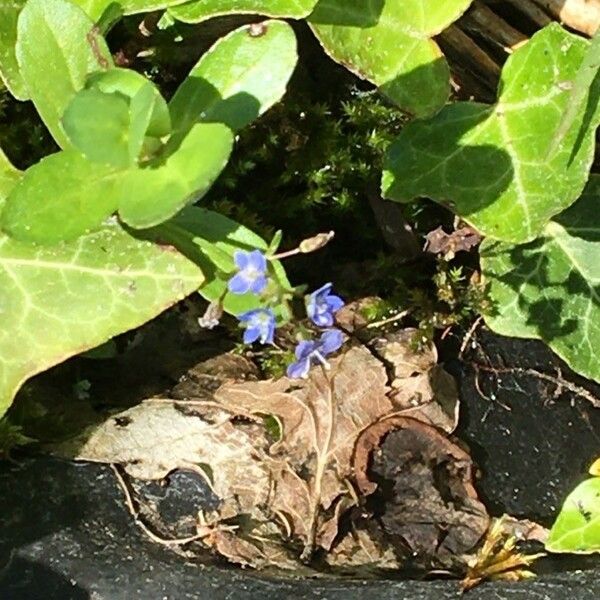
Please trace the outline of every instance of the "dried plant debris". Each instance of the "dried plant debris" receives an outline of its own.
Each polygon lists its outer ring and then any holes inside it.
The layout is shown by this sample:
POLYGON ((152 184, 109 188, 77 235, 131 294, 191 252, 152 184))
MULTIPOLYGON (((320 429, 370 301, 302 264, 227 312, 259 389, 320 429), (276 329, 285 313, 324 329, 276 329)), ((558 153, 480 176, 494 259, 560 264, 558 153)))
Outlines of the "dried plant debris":
POLYGON ((427 234, 426 239, 425 251, 434 254, 442 255, 447 260, 451 260, 459 251, 469 251, 481 243, 482 237, 475 229, 469 226, 463 226, 449 234, 444 231, 442 227, 439 227, 427 234))
MULTIPOLYGON (((55 452, 75 459, 117 464, 133 495, 145 493, 141 480, 168 484, 184 472, 206 483, 212 500, 196 509, 188 519, 177 517, 188 529, 196 522, 198 534, 190 538, 235 563, 260 568, 276 566, 300 571, 329 564, 329 568, 369 567, 395 570, 415 551, 427 557, 423 565, 445 566, 472 549, 485 532, 488 518, 470 483, 472 468, 468 455, 447 439, 446 434, 455 428, 458 401, 454 380, 438 365, 434 347, 417 352, 412 347, 413 330, 403 330, 372 341, 370 347, 352 343, 330 363, 330 370, 314 368, 306 380, 256 380, 256 369, 241 357, 225 355, 197 364, 166 397, 148 399, 140 405, 110 417, 78 438, 54 447, 55 452), (372 513, 371 501, 381 490, 372 487, 384 476, 388 482, 378 514, 372 513), (400 444, 401 454, 392 457, 386 447, 400 444)), ((134 516, 151 521, 153 529, 178 535, 183 530, 161 526, 155 493, 151 502, 133 498, 144 510, 134 516)))
POLYGON ((533 573, 529 570, 529 566, 545 554, 524 554, 517 550, 517 543, 521 540, 510 532, 515 527, 511 519, 500 518, 495 520, 489 530, 483 544, 475 556, 469 561, 467 574, 461 583, 462 590, 466 591, 487 580, 518 581, 534 577, 533 573))

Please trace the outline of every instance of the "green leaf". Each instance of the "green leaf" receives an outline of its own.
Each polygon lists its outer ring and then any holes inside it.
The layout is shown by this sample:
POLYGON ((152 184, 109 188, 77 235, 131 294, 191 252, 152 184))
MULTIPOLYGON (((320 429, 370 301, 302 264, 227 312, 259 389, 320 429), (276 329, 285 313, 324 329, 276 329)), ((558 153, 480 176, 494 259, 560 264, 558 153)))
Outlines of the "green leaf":
POLYGON ((135 163, 143 141, 143 131, 140 140, 138 131, 135 141, 129 139, 130 119, 128 99, 119 94, 109 94, 93 89, 84 89, 77 93, 73 100, 66 109, 62 119, 62 126, 70 141, 85 157, 91 161, 122 168, 126 167, 135 163), (130 141, 131 143, 133 156, 130 153, 130 141))
POLYGON ((557 553, 567 553, 588 554, 600 552, 600 476, 587 480, 578 485, 575 489, 567 498, 545 544, 546 550, 557 553))
POLYGON ((226 164, 233 146, 233 135, 227 127, 219 123, 204 123, 193 126, 178 148, 162 162, 157 162, 140 169, 129 170, 119 182, 120 196, 119 213, 124 222, 135 228, 145 228, 154 226, 170 218, 189 202, 197 200, 207 192, 226 164))
POLYGON ((79 5, 94 21, 98 21, 110 5, 117 4, 122 10, 125 15, 142 13, 165 9, 184 3, 189 0, 72 0, 73 3, 79 5))
POLYGON ((431 38, 439 33, 464 13, 473 0, 371 0, 367 1, 351 0, 320 0, 308 21, 327 53, 336 61, 342 64, 359 76, 376 84, 380 90, 401 108, 419 117, 431 116, 445 104, 450 91, 450 74, 448 66, 439 48, 431 38))
POLYGON ((525 245, 518 246, 486 240, 481 247, 481 265, 483 275, 489 286, 489 295, 495 306, 494 313, 484 316, 488 326, 498 333, 511 336, 543 339, 574 371, 600 382, 600 364, 597 353, 600 346, 600 222, 597 217, 600 204, 600 175, 591 179, 583 196, 573 206, 546 225, 539 239, 525 245))
POLYGON ((299 19, 309 15, 318 0, 195 0, 172 8, 168 11, 178 20, 188 23, 199 23, 213 17, 234 14, 258 14, 276 18, 292 18, 299 19))
POLYGON ((7 3, 0 4, 0 78, 14 97, 20 100, 28 100, 28 92, 19 70, 15 50, 17 39, 17 26, 18 16, 26 0, 11 0, 7 3))
POLYGON ((52 244, 64 240, 71 240, 88 231, 97 228, 103 220, 117 209, 121 190, 119 186, 119 172, 113 167, 90 162, 76 151, 63 151, 46 157, 27 170, 9 195, 2 213, 3 230, 19 240, 44 244, 52 244))
MULTIPOLYGON (((144 134, 151 137, 161 138, 171 133, 171 120, 168 105, 154 84, 142 75, 130 69, 114 68, 105 72, 93 73, 88 79, 86 87, 92 89, 97 89, 107 94, 116 93, 126 96, 130 101, 132 115, 137 112, 145 114, 148 109, 146 105, 151 95, 152 100, 151 115, 150 120, 144 134)), ((136 120, 132 117, 132 123, 136 120)), ((143 120, 147 120, 144 115, 143 120)))
POLYGON ((5 201, 9 194, 21 178, 22 173, 13 166, 0 148, 0 212, 4 205, 5 201))
POLYGON ((217 41, 202 57, 179 88, 170 103, 171 116, 176 139, 188 131, 193 124, 199 121, 224 123, 235 131, 245 126, 281 99, 297 62, 296 41, 293 31, 289 25, 280 21, 265 21, 259 35, 253 33, 253 26, 243 26, 217 41))
POLYGON ((0 354, 0 416, 4 413, 24 380, 80 352, 97 346, 117 334, 139 326, 198 288, 204 278, 198 267, 173 250, 134 238, 115 224, 74 242, 49 248, 20 243, 5 236, 0 238, 0 354))
POLYGON ((83 88, 88 74, 95 71, 109 69, 112 65, 112 57, 104 40, 95 28, 93 23, 81 9, 66 0, 28 0, 19 17, 16 53, 21 72, 31 98, 46 125, 60 146, 66 149, 72 147, 61 125, 62 115, 77 92, 83 88))
POLYGON ((387 198, 407 203, 418 196, 428 196, 449 207, 465 220, 489 237, 520 243, 536 238, 550 219, 574 202, 580 195, 587 179, 594 153, 594 132, 600 120, 599 84, 593 88, 558 151, 549 161, 546 157, 549 143, 571 98, 562 83, 575 77, 588 47, 589 42, 567 32, 557 24, 552 24, 536 34, 509 58, 502 72, 498 102, 493 106, 462 102, 450 105, 429 121, 409 123, 389 150, 383 178, 383 192, 387 198))
POLYGON ((555 152, 571 127, 578 114, 581 110, 595 79, 600 71, 600 28, 596 33, 589 47, 573 82, 570 94, 571 98, 560 122, 557 130, 552 140, 548 154, 549 156, 555 152))
MULTIPOLYGON (((236 269, 233 258, 234 252, 241 249, 249 251, 257 249, 267 252, 268 245, 261 237, 242 225, 218 213, 205 209, 191 206, 186 208, 172 219, 149 232, 154 239, 172 244, 193 261, 200 266, 205 276, 205 282, 198 292, 209 301, 217 301, 222 298, 224 310, 231 314, 236 315, 261 306, 261 299, 252 293, 240 295, 228 293, 227 282, 236 269)), ((271 275, 281 287, 289 290, 291 287, 280 261, 269 261, 271 275)), ((289 318, 285 306, 280 306, 274 311, 283 318, 289 318)))

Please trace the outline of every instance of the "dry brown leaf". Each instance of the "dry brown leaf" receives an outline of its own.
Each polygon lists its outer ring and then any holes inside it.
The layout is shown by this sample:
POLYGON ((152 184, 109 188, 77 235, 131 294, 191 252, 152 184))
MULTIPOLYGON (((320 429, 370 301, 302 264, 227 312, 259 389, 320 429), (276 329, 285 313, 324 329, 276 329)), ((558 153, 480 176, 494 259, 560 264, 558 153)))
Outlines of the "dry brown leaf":
POLYGON ((223 406, 249 416, 264 414, 273 415, 281 422, 282 439, 271 448, 273 480, 272 511, 288 516, 293 535, 302 539, 305 546, 304 558, 310 557, 316 545, 329 548, 337 532, 336 506, 345 497, 351 497, 352 457, 355 442, 362 429, 394 409, 388 397, 387 375, 384 366, 364 346, 348 349, 343 355, 332 360, 330 370, 313 369, 307 381, 297 381, 284 378, 272 381, 225 385, 218 390, 215 397, 223 406))
POLYGON ((271 478, 265 455, 268 444, 262 425, 252 423, 232 424, 232 413, 205 404, 202 410, 166 399, 152 399, 110 418, 93 431, 55 448, 56 452, 71 459, 121 464, 131 477, 148 480, 160 480, 176 469, 193 469, 202 474, 221 501, 220 518, 228 518, 267 504, 271 478))
POLYGON ((481 242, 482 237, 474 228, 467 226, 462 227, 449 234, 444 231, 441 226, 426 235, 426 243, 425 250, 430 253, 443 255, 446 260, 451 260, 457 252, 470 250, 481 242))

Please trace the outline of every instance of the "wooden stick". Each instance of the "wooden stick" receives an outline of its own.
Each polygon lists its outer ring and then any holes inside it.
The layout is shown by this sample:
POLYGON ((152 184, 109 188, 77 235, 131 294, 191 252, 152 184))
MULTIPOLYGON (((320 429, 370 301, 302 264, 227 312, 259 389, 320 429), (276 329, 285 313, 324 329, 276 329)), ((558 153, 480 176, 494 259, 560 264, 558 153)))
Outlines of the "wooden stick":
POLYGON ((600 0, 532 0, 539 6, 543 8, 556 18, 569 27, 589 36, 593 36, 600 26, 600 0))
POLYGON ((514 48, 524 43, 528 38, 527 36, 513 27, 503 19, 497 15, 487 6, 476 0, 473 4, 471 10, 467 12, 463 18, 458 22, 458 26, 463 30, 472 31, 481 35, 488 41, 503 48, 507 53, 511 53, 514 48))
POLYGON ((542 28, 554 21, 549 15, 535 4, 534 0, 504 0, 510 4, 537 25, 542 28))
POLYGON ((457 57, 457 62, 466 67, 471 71, 479 75, 490 87, 495 88, 499 78, 501 69, 499 65, 463 31, 455 25, 452 25, 439 35, 438 38, 444 50, 448 50, 457 57))

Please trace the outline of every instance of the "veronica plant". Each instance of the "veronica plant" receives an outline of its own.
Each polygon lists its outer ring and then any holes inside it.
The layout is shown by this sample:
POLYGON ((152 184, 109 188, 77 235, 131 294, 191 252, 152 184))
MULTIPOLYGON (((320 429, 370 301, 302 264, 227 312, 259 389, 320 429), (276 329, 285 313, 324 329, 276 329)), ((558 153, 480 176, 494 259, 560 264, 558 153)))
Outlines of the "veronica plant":
MULTIPOLYGON (((280 21, 264 21, 259 36, 250 25, 236 29, 218 41, 203 55, 168 103, 151 81, 133 71, 116 67, 96 19, 101 23, 106 2, 58 0, 28 0, 0 8, 0 73, 17 98, 30 98, 60 149, 23 172, 15 169, 0 151, 0 417, 25 379, 74 354, 96 346, 115 335, 138 326, 196 289, 220 308, 237 315, 259 307, 256 279, 246 295, 229 292, 227 283, 243 250, 268 249, 267 243, 251 231, 221 215, 194 206, 218 176, 232 151, 235 134, 281 98, 297 61, 295 36, 290 26, 280 21)), ((269 261, 269 281, 284 295, 290 287, 279 261, 269 261)), ((175 3, 131 0, 121 4, 124 13, 166 7, 175 3)), ((257 338, 268 341, 271 333, 260 328, 257 338)), ((286 319, 282 308, 276 316, 286 319)))

